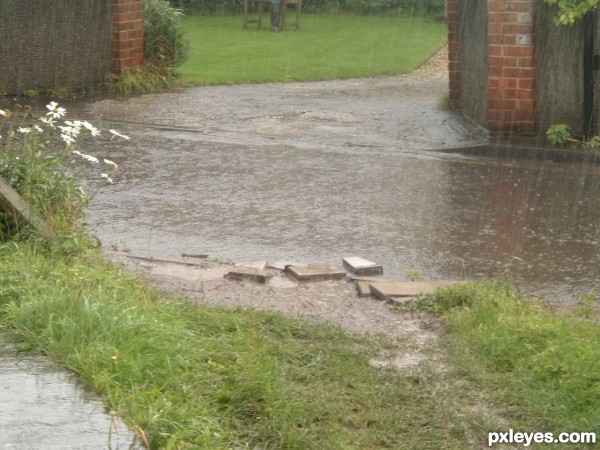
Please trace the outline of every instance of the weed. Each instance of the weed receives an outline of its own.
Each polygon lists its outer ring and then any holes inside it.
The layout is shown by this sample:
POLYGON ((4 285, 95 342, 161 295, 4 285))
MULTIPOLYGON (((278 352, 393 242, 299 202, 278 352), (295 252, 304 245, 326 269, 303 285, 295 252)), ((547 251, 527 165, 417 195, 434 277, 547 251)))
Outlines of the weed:
POLYGON ((589 319, 593 318, 595 313, 598 299, 596 293, 590 292, 581 295, 578 300, 577 305, 574 311, 574 314, 581 317, 589 319))
POLYGON ((23 94, 26 98, 33 98, 38 96, 39 94, 38 90, 34 89, 28 89, 24 91, 23 94))
POLYGON ((404 276, 410 281, 423 281, 424 279, 424 274, 422 270, 418 269, 411 269, 406 271, 405 270, 404 276))
POLYGON ((102 89, 112 92, 116 92, 122 94, 141 93, 145 92, 171 88, 176 85, 177 81, 172 69, 166 66, 162 67, 155 66, 151 64, 147 64, 131 69, 121 75, 116 75, 112 74, 107 76, 103 84, 102 89))
POLYGON ((568 144, 586 149, 595 150, 600 148, 600 136, 593 136, 586 140, 579 140, 573 138, 570 127, 565 124, 555 124, 548 128, 546 134, 547 138, 551 145, 563 147, 568 144))

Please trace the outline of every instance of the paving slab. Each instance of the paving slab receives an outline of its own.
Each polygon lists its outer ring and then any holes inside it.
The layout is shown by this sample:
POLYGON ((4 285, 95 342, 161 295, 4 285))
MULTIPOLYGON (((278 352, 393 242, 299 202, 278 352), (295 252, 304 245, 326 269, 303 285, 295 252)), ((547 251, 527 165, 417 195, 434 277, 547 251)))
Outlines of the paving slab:
POLYGON ((352 273, 356 275, 362 276, 381 275, 383 274, 383 266, 374 262, 364 259, 360 257, 345 257, 342 261, 345 269, 352 273))
POLYGON ((359 297, 362 298, 373 296, 370 290, 370 285, 368 281, 357 281, 356 284, 359 297))
POLYGON ((384 300, 388 300, 392 298, 407 297, 414 297, 420 294, 429 294, 433 293, 440 288, 462 283, 464 281, 446 280, 441 281, 404 282, 388 281, 378 281, 370 282, 369 284, 371 292, 377 299, 384 300))
POLYGON ((360 281, 373 282, 390 282, 394 281, 394 280, 381 276, 355 276, 351 275, 350 278, 351 281, 360 282, 360 281))
POLYGON ((346 277, 346 272, 343 270, 335 267, 323 265, 308 265, 306 266, 286 266, 285 272, 298 281, 317 281, 338 280, 346 277))
POLYGON ((246 280, 254 282, 263 284, 267 282, 273 275, 273 273, 268 271, 254 268, 250 267, 241 267, 241 266, 230 270, 229 272, 225 274, 224 278, 231 280, 243 281, 246 280))

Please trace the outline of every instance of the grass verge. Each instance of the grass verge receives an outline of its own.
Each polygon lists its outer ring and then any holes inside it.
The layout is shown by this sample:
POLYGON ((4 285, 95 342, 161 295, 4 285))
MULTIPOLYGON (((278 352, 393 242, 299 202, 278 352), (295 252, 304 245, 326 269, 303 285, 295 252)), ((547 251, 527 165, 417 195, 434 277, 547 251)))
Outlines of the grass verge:
POLYGON ((408 73, 441 47, 447 39, 447 29, 445 24, 435 23, 431 18, 402 16, 392 17, 343 16, 329 15, 303 15, 301 29, 287 28, 281 33, 273 33, 268 25, 268 13, 263 27, 259 29, 254 25, 244 30, 241 16, 211 17, 198 16, 184 17, 181 23, 192 45, 191 57, 176 70, 185 85, 229 84, 284 81, 307 81, 408 73))
POLYGON ((166 298, 133 277, 106 263, 98 251, 65 255, 27 243, 13 243, 0 244, 0 284, 1 322, 4 329, 19 339, 21 349, 37 346, 52 358, 71 368, 106 398, 107 403, 131 425, 142 429, 153 448, 358 449, 428 449, 461 448, 467 438, 466 424, 457 415, 452 396, 441 395, 428 380, 434 372, 404 373, 371 367, 368 362, 371 356, 394 347, 384 339, 367 339, 349 334, 338 328, 285 318, 276 314, 208 308, 166 298))
MULTIPOLYGON (((487 409, 493 410, 501 430, 553 432, 555 437, 562 432, 593 432, 600 437, 600 350, 597 344, 600 339, 600 329, 587 299, 569 314, 553 314, 533 300, 523 298, 511 284, 504 281, 497 280, 483 283, 474 283, 440 291, 434 296, 422 299, 419 306, 444 315, 449 326, 445 344, 456 378, 467 380, 476 391, 486 394, 481 398, 487 409)), ((535 445, 535 448, 556 448, 556 443, 535 445)), ((580 442, 574 449, 593 448, 580 442)))
MULTIPOLYGON (((441 364, 425 363, 413 370, 376 369, 368 363, 371 357, 415 350, 410 343, 394 343, 385 338, 364 338, 332 326, 318 325, 272 313, 202 307, 166 297, 106 262, 96 249, 76 254, 39 247, 33 242, 0 244, 0 283, 1 325, 25 349, 36 347, 83 376, 130 425, 141 428, 153 448, 354 449, 463 449, 483 447, 490 431, 600 432, 600 352, 596 346, 600 333, 597 323, 580 315, 555 316, 519 296, 513 288, 500 282, 475 283, 444 290, 422 302, 420 306, 444 314, 449 327, 437 347, 429 349, 433 361, 443 355, 441 364)), ((552 448, 553 444, 541 444, 535 448, 552 448)))

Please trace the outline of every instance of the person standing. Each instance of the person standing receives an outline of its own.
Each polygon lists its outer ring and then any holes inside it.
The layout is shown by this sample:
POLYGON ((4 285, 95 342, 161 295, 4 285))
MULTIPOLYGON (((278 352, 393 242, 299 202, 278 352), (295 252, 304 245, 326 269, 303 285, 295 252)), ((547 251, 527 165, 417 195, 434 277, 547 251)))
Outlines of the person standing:
POLYGON ((280 24, 281 4, 281 0, 270 0, 270 12, 271 24, 274 32, 280 32, 280 24))

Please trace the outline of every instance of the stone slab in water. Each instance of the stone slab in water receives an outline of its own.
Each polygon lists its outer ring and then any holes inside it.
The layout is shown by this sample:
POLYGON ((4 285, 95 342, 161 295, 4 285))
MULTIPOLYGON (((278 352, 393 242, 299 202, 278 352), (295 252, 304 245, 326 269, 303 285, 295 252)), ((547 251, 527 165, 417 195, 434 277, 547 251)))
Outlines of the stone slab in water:
POLYGON ((389 300, 393 298, 404 297, 414 297, 420 294, 429 294, 433 293, 439 288, 453 285, 459 283, 463 283, 460 281, 446 280, 444 281, 403 282, 389 281, 380 281, 370 282, 369 284, 371 292, 377 299, 384 300, 389 300))
POLYGON ((343 270, 335 267, 323 265, 308 265, 306 266, 286 266, 285 272, 298 281, 317 281, 338 280, 346 277, 346 272, 343 270))
POLYGON ((226 279, 233 280, 242 281, 246 280, 254 282, 263 284, 267 282, 273 275, 270 271, 263 270, 250 267, 238 267, 231 270, 224 276, 226 279))
POLYGON ((370 289, 370 285, 368 281, 357 281, 356 283, 358 294, 360 298, 370 297, 372 295, 370 289))
POLYGON ((383 269, 382 265, 376 263, 359 257, 344 257, 343 260, 343 265, 345 269, 354 274, 360 276, 379 275, 383 275, 383 269))

